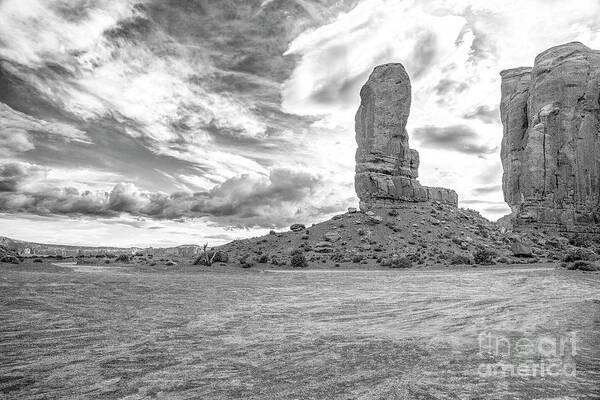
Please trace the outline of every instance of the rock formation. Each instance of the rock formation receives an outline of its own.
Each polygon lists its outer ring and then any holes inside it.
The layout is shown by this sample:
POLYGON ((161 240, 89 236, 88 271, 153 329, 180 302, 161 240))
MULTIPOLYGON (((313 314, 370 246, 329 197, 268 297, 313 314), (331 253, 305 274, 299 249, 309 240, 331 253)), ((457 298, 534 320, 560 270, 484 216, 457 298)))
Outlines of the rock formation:
POLYGON ((422 202, 434 200, 454 205, 458 202, 457 194, 453 190, 423 186, 417 181, 419 161, 418 152, 409 148, 406 126, 411 104, 411 88, 409 76, 401 64, 384 64, 376 67, 361 90, 361 103, 355 118, 356 142, 357 140, 355 187, 360 203, 361 210, 379 207, 393 208, 403 202, 422 202))
POLYGON ((504 198, 512 210, 513 225, 518 226, 546 226, 567 231, 600 232, 600 147, 599 133, 600 127, 600 51, 592 50, 580 43, 569 43, 546 50, 536 57, 533 68, 520 68, 503 71, 501 90, 501 117, 503 125, 503 135, 501 157, 504 170, 503 181, 504 198))

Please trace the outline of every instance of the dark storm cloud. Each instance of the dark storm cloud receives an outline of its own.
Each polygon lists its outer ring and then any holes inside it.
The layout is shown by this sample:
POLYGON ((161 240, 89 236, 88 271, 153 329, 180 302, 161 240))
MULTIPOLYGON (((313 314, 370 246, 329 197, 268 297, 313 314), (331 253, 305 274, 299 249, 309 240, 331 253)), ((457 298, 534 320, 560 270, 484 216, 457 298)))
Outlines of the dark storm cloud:
POLYGON ((495 152, 497 148, 478 143, 479 139, 477 134, 469 127, 464 125, 453 125, 455 126, 439 127, 428 126, 415 128, 413 136, 423 147, 444 150, 453 151, 471 155, 480 155, 489 154, 495 152))
POLYGON ((500 112, 498 107, 493 107, 493 108, 483 105, 482 105, 469 112, 463 115, 463 118, 468 119, 477 119, 483 122, 488 123, 500 123, 500 112))
POLYGON ((251 226, 271 226, 287 223, 320 182, 319 178, 308 173, 279 168, 273 169, 268 177, 244 175, 232 178, 209 191, 196 193, 178 192, 169 195, 163 193, 143 191, 131 184, 118 183, 110 192, 79 191, 75 188, 67 187, 61 188, 44 186, 38 183, 32 185, 31 180, 38 177, 43 170, 38 167, 15 163, 0 165, 0 212, 23 212, 40 215, 58 215, 81 216, 114 217, 122 213, 155 219, 168 219, 193 218, 207 216, 225 225, 251 226))

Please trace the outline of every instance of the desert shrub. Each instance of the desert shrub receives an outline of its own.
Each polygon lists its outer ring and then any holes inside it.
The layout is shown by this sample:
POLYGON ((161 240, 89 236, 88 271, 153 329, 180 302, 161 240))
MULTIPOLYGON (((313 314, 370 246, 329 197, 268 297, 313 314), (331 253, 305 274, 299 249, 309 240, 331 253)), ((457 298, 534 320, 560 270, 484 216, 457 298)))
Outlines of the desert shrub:
POLYGON ((297 268, 306 268, 308 265, 305 255, 301 252, 297 252, 292 255, 290 263, 292 267, 297 268))
POLYGON ((342 262, 344 258, 343 254, 339 252, 335 252, 337 253, 333 253, 330 257, 330 260, 334 262, 342 262))
POLYGON ((106 264, 110 264, 112 262, 108 259, 107 259, 103 262, 106 264))
POLYGON ((410 268, 414 265, 412 265, 412 261, 407 257, 393 257, 389 266, 391 268, 410 268))
POLYGON ((387 267, 391 267, 392 266, 392 262, 391 259, 387 258, 382 258, 377 261, 379 262, 381 266, 387 267))
POLYGON ((477 225, 478 234, 483 237, 487 239, 489 235, 487 229, 483 224, 479 223, 477 225))
POLYGON ((475 264, 485 265, 489 265, 494 263, 493 259, 496 255, 496 253, 491 250, 488 249, 483 247, 479 247, 473 254, 473 259, 475 264))
POLYGON ((352 256, 352 262, 355 263, 359 263, 363 260, 363 256, 359 254, 356 254, 352 256))
POLYGON ((590 244, 589 240, 583 235, 579 234, 573 234, 569 239, 569 244, 576 247, 588 247, 590 244))
POLYGON ((563 261, 566 262, 573 262, 581 260, 585 260, 583 261, 589 260, 593 258, 593 253, 587 250, 580 248, 577 249, 566 252, 568 253, 563 257, 563 261))
POLYGON ((204 265, 209 266, 213 263, 218 262, 227 263, 229 260, 229 256, 227 252, 218 250, 220 251, 209 251, 203 252, 194 260, 193 265, 204 265))
POLYGON ((565 262, 561 263, 561 266, 569 270, 578 270, 590 272, 593 271, 600 271, 600 266, 596 265, 596 264, 581 260, 579 260, 571 263, 567 263, 565 262))
POLYGON ((268 255, 264 254, 262 254, 258 259, 258 263, 268 263, 269 260, 268 255))
POLYGON ((595 264, 583 261, 578 261, 573 264, 573 269, 590 272, 595 271, 600 271, 600 266, 599 266, 595 264))
POLYGON ((277 257, 278 256, 273 255, 270 261, 270 265, 271 264, 276 266, 282 264, 277 257))
POLYGON ((8 254, 0 256, 0 262, 14 264, 20 264, 20 259, 15 256, 8 254))
POLYGON ((472 262, 471 258, 467 256, 459 254, 457 254, 452 257, 450 261, 450 265, 470 265, 472 262))
POLYGON ((127 254, 121 254, 116 258, 116 262, 123 262, 127 263, 131 261, 131 256, 127 254))
POLYGON ((242 268, 251 268, 255 263, 251 255, 250 254, 246 254, 242 256, 239 261, 242 268))

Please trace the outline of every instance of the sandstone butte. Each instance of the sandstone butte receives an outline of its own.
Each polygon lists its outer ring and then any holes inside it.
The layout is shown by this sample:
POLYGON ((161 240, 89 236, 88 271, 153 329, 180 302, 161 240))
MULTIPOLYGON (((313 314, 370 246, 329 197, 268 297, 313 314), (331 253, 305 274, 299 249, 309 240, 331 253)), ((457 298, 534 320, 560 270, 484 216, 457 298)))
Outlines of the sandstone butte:
POLYGON ((501 118, 503 126, 501 157, 504 172, 502 181, 504 198, 512 210, 510 217, 514 228, 543 227, 561 231, 599 233, 600 169, 600 51, 590 49, 581 43, 573 42, 548 49, 537 56, 532 67, 510 69, 501 72, 501 118))
POLYGON ((409 77, 401 63, 378 65, 373 71, 360 92, 361 102, 355 118, 356 142, 357 140, 355 187, 362 211, 377 208, 393 208, 407 202, 421 202, 436 201, 457 206, 458 197, 455 191, 443 188, 422 186, 418 181, 419 155, 417 151, 409 148, 406 126, 410 111, 411 101, 411 86, 409 77))

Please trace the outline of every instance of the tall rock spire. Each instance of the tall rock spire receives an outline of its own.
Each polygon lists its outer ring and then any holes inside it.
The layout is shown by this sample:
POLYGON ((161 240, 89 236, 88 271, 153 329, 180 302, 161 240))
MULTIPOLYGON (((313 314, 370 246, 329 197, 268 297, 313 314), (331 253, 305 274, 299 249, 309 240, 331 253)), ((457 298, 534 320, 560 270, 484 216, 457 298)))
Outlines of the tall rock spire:
POLYGON ((416 180, 418 176, 419 156, 417 151, 409 148, 406 126, 411 104, 411 86, 409 77, 402 65, 397 63, 377 66, 360 92, 361 102, 355 118, 356 141, 357 141, 355 186, 362 210, 378 207, 393 207, 403 202, 421 202, 435 200, 455 205, 458 201, 457 195, 453 190, 423 186, 416 180))

